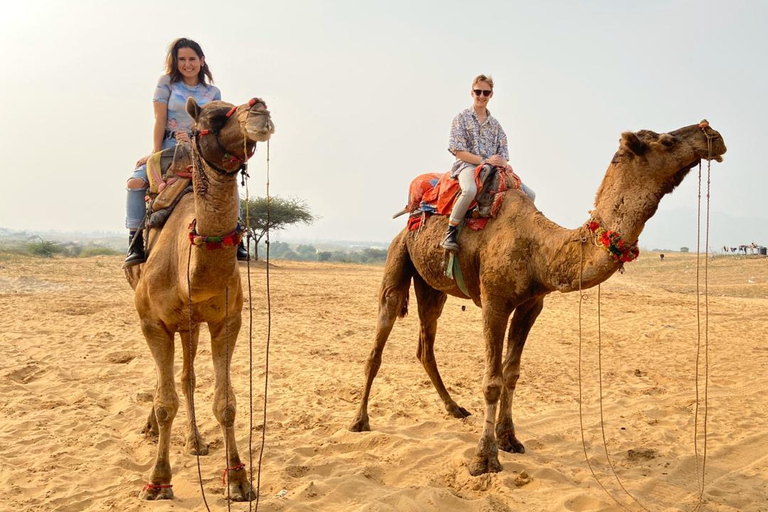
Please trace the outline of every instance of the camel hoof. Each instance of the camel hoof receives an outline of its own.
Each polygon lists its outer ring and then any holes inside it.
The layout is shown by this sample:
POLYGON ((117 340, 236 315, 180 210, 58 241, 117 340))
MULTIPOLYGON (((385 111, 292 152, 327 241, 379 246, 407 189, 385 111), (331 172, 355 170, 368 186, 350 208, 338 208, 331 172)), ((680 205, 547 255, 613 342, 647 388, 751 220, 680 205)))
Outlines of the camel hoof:
POLYGON ((371 431, 369 421, 367 416, 363 418, 358 418, 349 426, 349 430, 353 432, 371 431))
POLYGON ((149 501, 164 500, 168 500, 173 499, 174 496, 172 488, 154 488, 147 485, 142 490, 139 495, 139 499, 149 501))
POLYGON ((204 456, 209 454, 208 444, 203 441, 198 435, 197 439, 199 440, 199 447, 196 443, 195 436, 190 436, 187 440, 185 444, 185 450, 189 455, 195 455, 204 456))
POLYGON ((491 455, 476 455, 472 461, 468 465, 468 470, 471 476, 477 476, 488 473, 496 473, 502 471, 503 467, 500 463, 495 453, 491 455))
POLYGON ((509 453, 518 453, 522 454, 526 452, 523 444, 519 441, 517 439, 513 431, 501 434, 497 433, 497 440, 499 449, 509 453))
POLYGON ((471 413, 462 407, 458 406, 459 405, 454 403, 452 404, 446 405, 446 409, 451 416, 458 419, 462 419, 471 416, 471 413))
POLYGON ((229 497, 231 501, 238 502, 247 502, 254 501, 257 495, 253 488, 247 480, 243 482, 229 482, 229 497))

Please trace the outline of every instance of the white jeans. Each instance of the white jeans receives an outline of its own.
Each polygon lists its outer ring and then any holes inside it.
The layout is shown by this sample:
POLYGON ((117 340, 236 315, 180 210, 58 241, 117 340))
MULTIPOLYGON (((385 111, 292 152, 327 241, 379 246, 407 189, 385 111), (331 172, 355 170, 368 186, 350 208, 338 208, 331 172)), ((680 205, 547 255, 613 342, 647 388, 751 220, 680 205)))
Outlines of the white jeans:
MULTIPOLYGON (((453 207, 449 220, 450 225, 457 225, 463 220, 470 205, 477 194, 477 189, 475 181, 475 170, 477 166, 466 162, 461 168, 457 177, 461 191, 453 207)), ((534 191, 521 182, 521 190, 534 202, 536 195, 534 191)))

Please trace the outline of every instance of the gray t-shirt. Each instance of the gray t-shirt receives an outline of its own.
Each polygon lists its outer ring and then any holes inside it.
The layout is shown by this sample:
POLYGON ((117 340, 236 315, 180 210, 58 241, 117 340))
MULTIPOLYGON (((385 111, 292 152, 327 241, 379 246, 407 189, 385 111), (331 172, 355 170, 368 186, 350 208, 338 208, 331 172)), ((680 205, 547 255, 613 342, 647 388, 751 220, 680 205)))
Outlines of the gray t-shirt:
POLYGON ((189 97, 193 97, 197 103, 201 106, 211 101, 221 100, 221 92, 215 85, 205 85, 201 83, 195 86, 188 86, 182 81, 172 83, 168 74, 160 76, 154 93, 153 102, 166 103, 168 107, 166 130, 171 132, 182 131, 191 132, 194 121, 186 111, 186 102, 189 97))

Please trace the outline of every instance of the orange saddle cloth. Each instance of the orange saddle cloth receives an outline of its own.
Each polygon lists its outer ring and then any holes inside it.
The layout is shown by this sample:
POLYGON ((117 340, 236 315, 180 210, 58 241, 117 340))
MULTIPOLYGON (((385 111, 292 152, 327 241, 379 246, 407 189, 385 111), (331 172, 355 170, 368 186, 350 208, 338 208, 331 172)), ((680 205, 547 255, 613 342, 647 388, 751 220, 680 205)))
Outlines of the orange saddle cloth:
MULTIPOLYGON (((435 173, 429 173, 418 176, 411 182, 406 210, 410 215, 408 222, 408 230, 415 230, 431 215, 450 215, 454 204, 461 190, 457 179, 450 178, 450 171, 443 174, 435 173)), ((479 165, 475 170, 475 179, 478 191, 476 198, 470 206, 466 225, 472 229, 479 230, 484 228, 489 219, 496 216, 508 190, 520 188, 520 179, 514 172, 488 165, 479 165)))

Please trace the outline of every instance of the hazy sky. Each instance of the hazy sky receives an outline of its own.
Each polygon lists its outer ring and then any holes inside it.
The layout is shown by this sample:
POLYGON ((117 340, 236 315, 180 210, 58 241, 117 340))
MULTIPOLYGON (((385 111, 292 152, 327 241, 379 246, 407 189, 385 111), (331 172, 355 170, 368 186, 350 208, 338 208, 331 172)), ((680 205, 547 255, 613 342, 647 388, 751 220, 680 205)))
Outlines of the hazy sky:
MULTIPOLYGON (((470 104, 471 78, 479 73, 492 73, 497 86, 489 108, 508 134, 512 166, 537 193, 537 205, 551 219, 569 228, 583 223, 622 131, 645 129, 664 132, 707 119, 723 136, 729 149, 723 164, 713 164, 712 210, 732 216, 768 219, 768 169, 762 156, 768 137, 767 2, 693 0, 665 1, 365 1, 361 0, 180 2, 83 0, 1 1, 0 21, 2 122, 0 126, 3 183, 0 189, 0 228, 123 231, 125 211, 125 182, 137 158, 151 150, 152 96, 170 40, 183 35, 201 43, 224 100, 238 104, 256 95, 266 98, 278 130, 271 141, 271 193, 304 199, 320 218, 313 226, 289 229, 282 237, 386 241, 403 227, 405 220, 390 217, 405 205, 408 183, 416 174, 447 171, 453 159, 446 149, 451 119, 470 104)), ((664 199, 659 216, 674 208, 696 208, 696 180, 693 174, 674 194, 664 199)), ((265 195, 265 146, 261 146, 251 164, 250 195, 265 195)))

